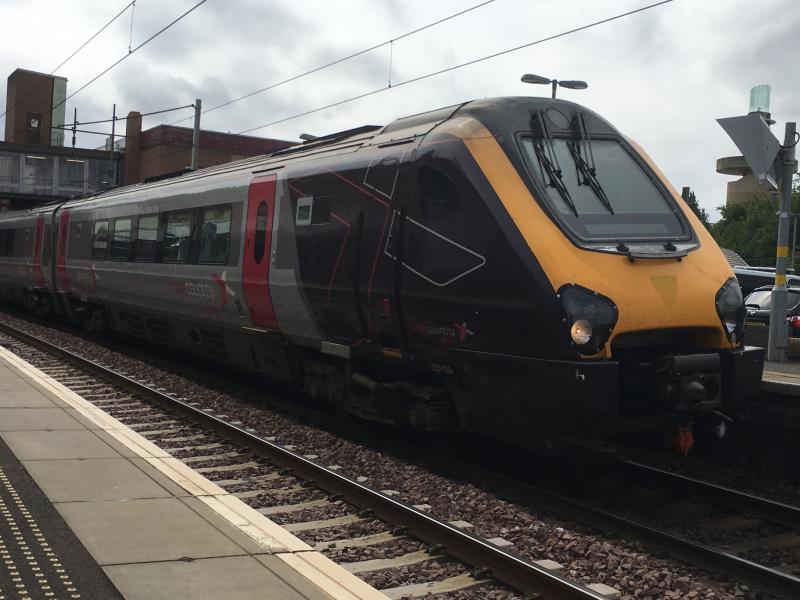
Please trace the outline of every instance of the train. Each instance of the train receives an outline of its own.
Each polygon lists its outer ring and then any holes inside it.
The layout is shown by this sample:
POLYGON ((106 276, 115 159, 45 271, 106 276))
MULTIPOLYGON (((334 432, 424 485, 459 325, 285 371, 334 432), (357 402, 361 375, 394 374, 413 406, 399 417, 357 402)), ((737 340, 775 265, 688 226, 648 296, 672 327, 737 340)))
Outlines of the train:
POLYGON ((191 353, 286 384, 310 399, 364 419, 425 431, 466 431, 527 448, 553 435, 598 438, 671 426, 690 434, 701 423, 734 417, 758 395, 764 350, 743 344, 744 305, 737 280, 713 238, 642 149, 594 111, 562 99, 503 97, 471 101, 398 119, 385 126, 364 126, 317 138, 272 153, 186 173, 175 178, 117 188, 24 211, 0 213, 0 300, 54 318, 79 322, 92 332, 106 330, 191 353))

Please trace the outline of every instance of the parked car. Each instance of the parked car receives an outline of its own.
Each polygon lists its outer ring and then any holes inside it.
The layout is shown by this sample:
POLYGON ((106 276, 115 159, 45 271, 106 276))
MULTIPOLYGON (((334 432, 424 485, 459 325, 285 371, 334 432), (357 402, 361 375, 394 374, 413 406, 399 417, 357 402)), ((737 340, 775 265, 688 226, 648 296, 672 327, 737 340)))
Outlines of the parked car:
MULTIPOLYGON (((774 283, 774 269, 770 268, 756 267, 744 267, 734 266, 733 271, 739 283, 742 293, 745 297, 757 288, 764 286, 772 286, 774 283)), ((787 274, 787 286, 800 288, 800 276, 791 274, 787 274)))
MULTIPOLYGON (((766 347, 769 333, 770 312, 772 307, 772 285, 757 287, 745 299, 746 316, 745 325, 745 339, 748 344, 766 347)), ((788 288, 787 322, 790 337, 800 337, 800 286, 788 288)))

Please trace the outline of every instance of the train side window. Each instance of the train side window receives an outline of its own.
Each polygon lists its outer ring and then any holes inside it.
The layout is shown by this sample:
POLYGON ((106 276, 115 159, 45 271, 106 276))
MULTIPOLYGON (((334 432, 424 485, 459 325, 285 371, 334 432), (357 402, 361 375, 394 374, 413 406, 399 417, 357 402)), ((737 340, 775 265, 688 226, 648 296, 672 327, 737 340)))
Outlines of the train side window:
POLYGON ((200 228, 200 250, 198 262, 202 263, 227 264, 230 237, 231 221, 231 206, 221 206, 203 209, 202 214, 202 224, 200 228))
POLYGON ((156 256, 158 247, 158 236, 159 216, 156 214, 142 216, 139 218, 137 238, 134 244, 134 260, 141 262, 153 262, 156 256))
POLYGON ((312 216, 313 196, 304 196, 297 199, 296 224, 297 226, 310 225, 312 221, 312 216))
POLYGON ((164 238, 162 241, 162 257, 164 262, 188 262, 191 245, 192 225, 192 211, 176 211, 165 214, 166 225, 164 238))
POLYGON ((14 229, 4 229, 0 231, 0 256, 5 257, 13 256, 14 229))
POLYGON ((255 236, 253 250, 253 256, 255 264, 261 264, 265 253, 266 247, 267 220, 268 208, 267 203, 262 201, 259 206, 256 217, 255 236))
POLYGON ((11 252, 11 256, 21 256, 22 254, 21 250, 23 246, 20 242, 22 239, 22 228, 15 228, 14 239, 14 243, 11 252))
POLYGON ((423 217, 434 220, 444 219, 453 215, 460 208, 460 200, 458 191, 455 185, 444 173, 430 166, 424 165, 419 168, 418 175, 418 196, 423 217))
POLYGON ((92 258, 101 259, 107 258, 108 250, 108 220, 104 219, 105 220, 96 220, 94 223, 94 228, 92 248, 92 258))
POLYGON ((128 217, 123 218, 118 218, 114 220, 113 232, 111 236, 111 260, 128 260, 130 255, 132 218, 128 217))
POLYGON ((313 199, 313 203, 311 219, 311 224, 314 225, 330 224, 331 220, 332 197, 328 196, 315 196, 313 199))
POLYGON ((44 234, 41 253, 41 261, 43 266, 47 266, 50 264, 51 246, 51 233, 50 235, 51 228, 51 224, 46 224, 44 228, 44 234))

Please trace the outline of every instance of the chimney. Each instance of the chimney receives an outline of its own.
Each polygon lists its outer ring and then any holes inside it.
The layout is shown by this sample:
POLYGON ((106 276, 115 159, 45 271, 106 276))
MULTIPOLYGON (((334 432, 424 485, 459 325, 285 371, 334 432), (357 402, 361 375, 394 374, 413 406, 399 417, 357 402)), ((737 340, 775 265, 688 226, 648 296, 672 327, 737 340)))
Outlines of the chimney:
POLYGON ((140 112, 132 111, 128 113, 126 124, 126 134, 123 184, 128 185, 141 182, 141 138, 142 118, 140 112))

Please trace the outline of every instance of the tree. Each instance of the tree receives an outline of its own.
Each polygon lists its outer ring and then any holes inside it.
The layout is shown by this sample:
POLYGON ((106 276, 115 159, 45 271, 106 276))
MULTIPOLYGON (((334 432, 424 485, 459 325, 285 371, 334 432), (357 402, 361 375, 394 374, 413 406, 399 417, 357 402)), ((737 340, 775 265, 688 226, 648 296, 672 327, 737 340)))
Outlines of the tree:
POLYGON ((754 266, 773 266, 777 242, 778 203, 771 200, 749 200, 719 207, 721 218, 712 228, 712 234, 721 247, 733 250, 754 266))
POLYGON ((694 191, 690 191, 688 195, 685 199, 689 206, 706 228, 706 229, 710 231, 712 226, 710 225, 708 214, 706 210, 700 207, 695 195, 694 191))

